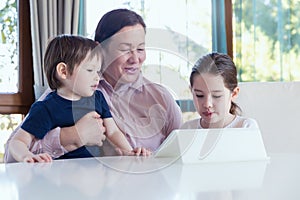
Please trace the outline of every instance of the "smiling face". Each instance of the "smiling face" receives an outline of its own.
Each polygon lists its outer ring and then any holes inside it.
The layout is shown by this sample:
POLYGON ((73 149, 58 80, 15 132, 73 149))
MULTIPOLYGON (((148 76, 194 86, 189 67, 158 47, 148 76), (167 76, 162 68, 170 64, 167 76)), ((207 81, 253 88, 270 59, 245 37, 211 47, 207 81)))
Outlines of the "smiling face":
POLYGON ((90 52, 83 61, 77 66, 76 65, 72 74, 66 72, 64 76, 64 73, 60 73, 62 78, 63 86, 57 90, 59 94, 65 98, 72 100, 77 100, 81 98, 81 97, 85 97, 92 96, 95 91, 97 88, 100 79, 99 74, 101 67, 101 61, 100 56, 95 55, 91 57, 90 56, 90 52))
POLYGON ((236 97, 238 92, 238 87, 232 92, 227 88, 225 86, 223 81, 223 77, 219 75, 215 75, 208 73, 201 73, 203 74, 198 74, 193 77, 193 85, 191 89, 193 96, 193 100, 198 113, 201 117, 201 126, 204 128, 222 128, 229 124, 233 120, 234 116, 229 112, 231 105, 231 101, 236 97))
POLYGON ((103 45, 105 59, 104 63, 103 75, 106 80, 114 87, 119 83, 131 83, 137 80, 140 73, 141 67, 146 58, 145 47, 145 31, 143 26, 139 24, 132 26, 126 26, 124 27, 109 39, 105 45, 103 45))

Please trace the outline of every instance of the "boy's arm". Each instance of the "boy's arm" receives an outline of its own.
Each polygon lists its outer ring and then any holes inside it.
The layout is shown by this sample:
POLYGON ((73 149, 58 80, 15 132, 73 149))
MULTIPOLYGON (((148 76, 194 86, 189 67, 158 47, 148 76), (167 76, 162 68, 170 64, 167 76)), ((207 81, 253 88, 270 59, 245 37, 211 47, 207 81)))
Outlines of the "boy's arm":
POLYGON ((138 155, 148 156, 152 154, 153 153, 149 150, 143 147, 138 147, 133 149, 129 143, 125 136, 118 127, 113 119, 114 118, 104 118, 103 121, 104 121, 104 125, 106 128, 106 135, 109 140, 116 146, 116 151, 119 155, 134 156, 132 155, 140 156, 138 155))
POLYGON ((14 137, 11 139, 10 144, 9 151, 16 161, 21 162, 32 162, 30 163, 37 162, 49 162, 53 161, 49 154, 44 153, 40 154, 36 154, 36 155, 29 151, 29 146, 34 138, 34 136, 33 136, 26 131, 20 128, 19 128, 14 137))
POLYGON ((34 154, 29 151, 29 148, 30 144, 34 137, 32 135, 20 128, 19 128, 14 136, 9 143, 9 151, 15 160, 19 162, 23 162, 25 158, 29 156, 33 156, 34 154))
POLYGON ((106 129, 106 136, 115 146, 121 150, 121 151, 130 153, 133 149, 122 132, 120 130, 113 119, 114 118, 105 118, 104 120, 103 118, 104 125, 106 129))
MULTIPOLYGON (((75 125, 71 127, 59 128, 54 129, 47 133, 42 140, 34 140, 30 148, 31 152, 47 153, 53 158, 57 158, 61 156, 67 152, 74 150, 84 145, 95 145, 102 146, 102 141, 106 139, 104 134, 105 130, 103 126, 103 122, 99 115, 95 112, 91 112, 82 117, 75 125)), ((15 162, 9 150, 10 148, 10 142, 14 136, 20 129, 21 129, 19 125, 13 132, 10 137, 5 146, 5 151, 4 160, 6 163, 15 162)))

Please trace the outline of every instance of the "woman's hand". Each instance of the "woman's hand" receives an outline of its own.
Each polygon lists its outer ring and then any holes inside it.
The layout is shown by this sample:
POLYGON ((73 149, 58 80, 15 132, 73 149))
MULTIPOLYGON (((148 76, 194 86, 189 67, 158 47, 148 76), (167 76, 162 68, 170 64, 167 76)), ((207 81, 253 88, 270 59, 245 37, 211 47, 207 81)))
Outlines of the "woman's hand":
POLYGON ((79 137, 82 145, 92 146, 96 145, 101 146, 103 145, 103 141, 107 138, 104 134, 106 130, 104 126, 103 125, 103 121, 100 115, 96 112, 94 111, 87 114, 80 119, 75 125, 79 137))
POLYGON ((61 128, 60 137, 60 141, 62 146, 68 151, 72 151, 82 146, 95 146, 93 145, 101 146, 103 145, 103 141, 107 138, 104 134, 106 130, 104 126, 103 125, 103 120, 102 120, 100 115, 94 111, 89 113, 88 113, 81 118, 81 119, 77 121, 75 125, 70 127, 61 128))

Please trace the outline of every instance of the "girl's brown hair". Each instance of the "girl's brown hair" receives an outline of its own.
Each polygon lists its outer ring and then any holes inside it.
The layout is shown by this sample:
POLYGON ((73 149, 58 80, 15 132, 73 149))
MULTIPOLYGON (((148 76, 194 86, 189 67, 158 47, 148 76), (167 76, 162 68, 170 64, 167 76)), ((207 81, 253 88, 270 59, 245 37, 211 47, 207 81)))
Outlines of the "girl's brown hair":
MULTIPOLYGON (((238 85, 237 74, 237 70, 235 65, 231 58, 226 54, 218 53, 214 52, 206 55, 200 58, 195 64, 192 69, 192 71, 190 77, 190 83, 191 87, 193 86, 194 78, 195 75, 200 75, 203 73, 209 73, 215 75, 219 75, 223 77, 224 84, 226 88, 228 88, 232 93, 234 90, 238 85)), ((232 102, 231 103, 230 113, 236 115, 234 114, 239 114, 242 112, 240 107, 239 107, 236 103, 232 102)))

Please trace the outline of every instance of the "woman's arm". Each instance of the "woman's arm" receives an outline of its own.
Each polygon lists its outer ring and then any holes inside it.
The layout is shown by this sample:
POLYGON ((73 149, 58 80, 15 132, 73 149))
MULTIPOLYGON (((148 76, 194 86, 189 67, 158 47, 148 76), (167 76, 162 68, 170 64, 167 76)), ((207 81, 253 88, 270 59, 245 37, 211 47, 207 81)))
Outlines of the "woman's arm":
POLYGON ((63 147, 68 151, 71 151, 85 145, 89 146, 98 145, 96 146, 101 146, 103 145, 102 141, 106 138, 104 134, 105 130, 106 130, 103 125, 103 121, 100 117, 100 115, 93 111, 87 114, 78 121, 74 126, 63 128, 61 128, 60 133, 60 142, 63 147))
POLYGON ((163 93, 165 98, 166 105, 168 105, 167 111, 166 113, 168 121, 167 121, 164 134, 167 136, 175 129, 179 129, 181 126, 183 121, 182 117, 182 113, 180 108, 177 104, 175 100, 172 96, 168 91, 167 91, 163 93))

